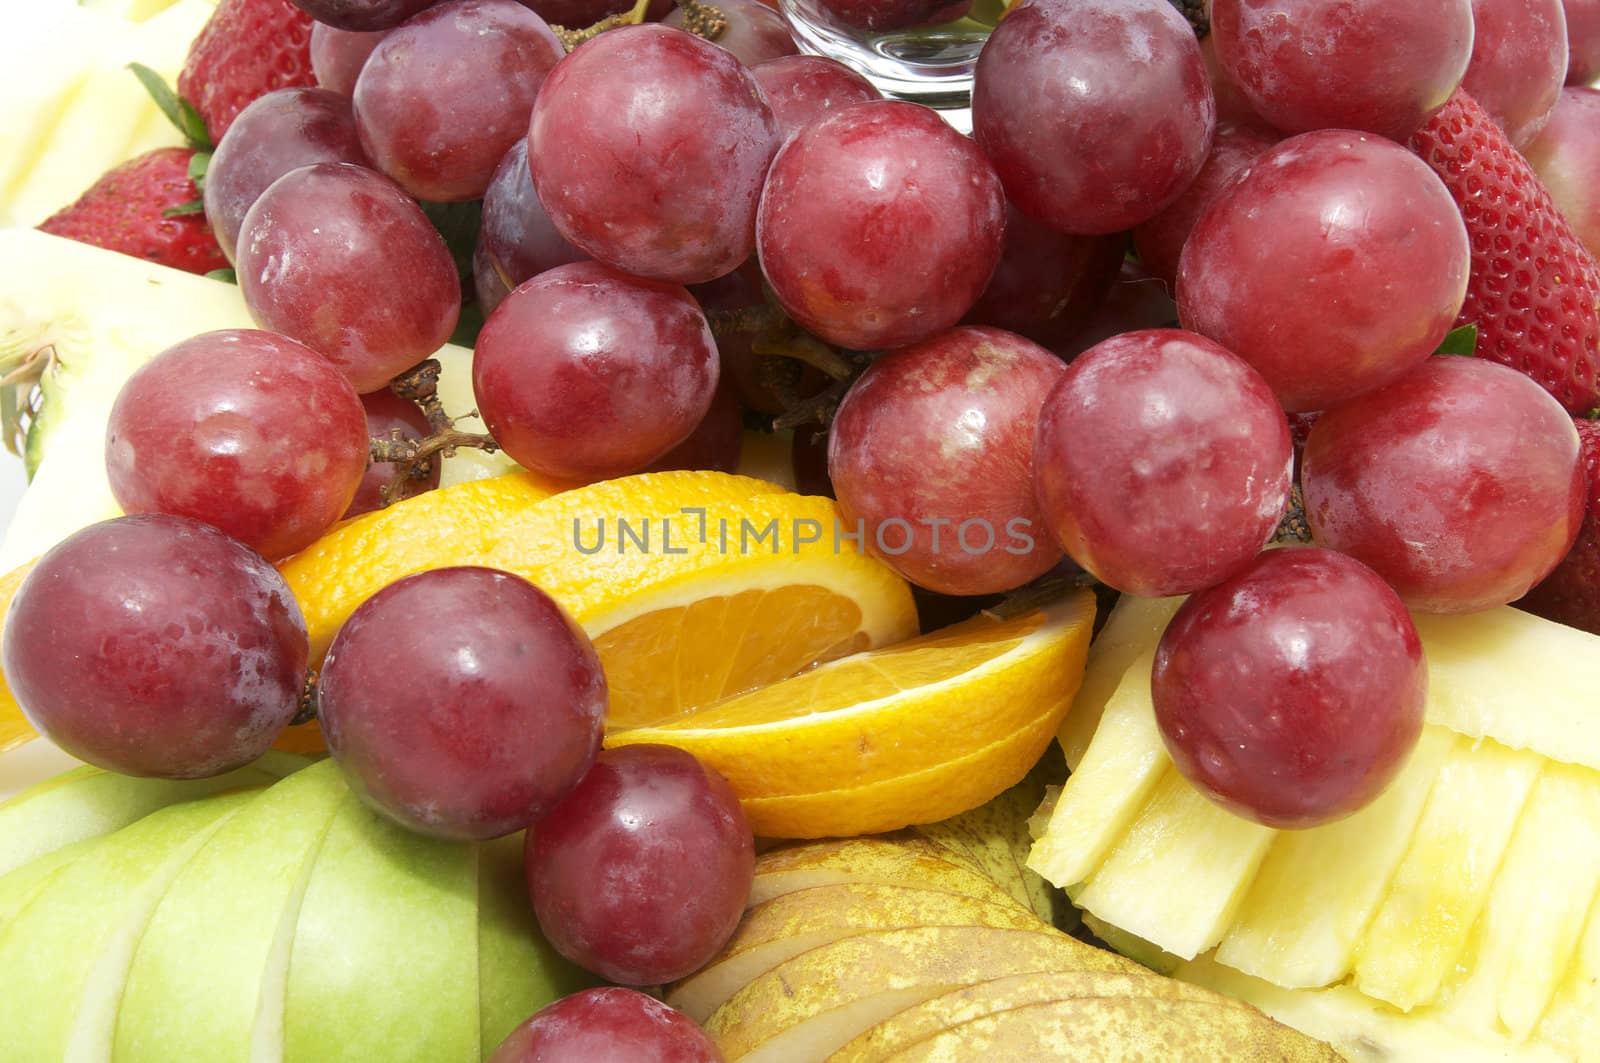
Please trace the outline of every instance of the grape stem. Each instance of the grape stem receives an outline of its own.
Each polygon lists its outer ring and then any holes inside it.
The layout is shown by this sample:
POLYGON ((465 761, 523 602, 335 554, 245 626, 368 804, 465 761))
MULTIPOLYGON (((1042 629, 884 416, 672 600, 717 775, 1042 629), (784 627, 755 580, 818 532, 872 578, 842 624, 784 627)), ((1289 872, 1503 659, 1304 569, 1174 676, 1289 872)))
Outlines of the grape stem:
POLYGON ((1271 540, 1274 544, 1293 543, 1309 544, 1313 541, 1305 511, 1303 497, 1300 486, 1296 483, 1291 485, 1290 497, 1283 517, 1271 540))
POLYGON ((1205 0, 1169 0, 1190 24, 1199 38, 1204 39, 1209 33, 1210 27, 1205 0))
POLYGON ((462 446, 494 453, 500 447, 489 434, 462 432, 455 427, 455 420, 446 413, 437 394, 441 365, 436 359, 428 359, 390 383, 390 388, 398 396, 414 403, 423 411, 433 429, 426 438, 412 440, 402 439, 396 431, 388 438, 374 437, 370 440, 369 461, 374 464, 387 462, 395 464, 395 475, 382 491, 382 503, 386 506, 401 498, 408 481, 429 477, 434 457, 449 458, 462 446))
POLYGON ((605 31, 623 26, 642 24, 651 0, 637 0, 630 9, 606 17, 588 26, 574 29, 555 24, 549 26, 568 53, 581 44, 605 31))
POLYGON ((1046 576, 1009 592, 999 602, 981 611, 984 615, 998 621, 1005 621, 1049 605, 1078 590, 1096 587, 1099 581, 1085 571, 1069 576, 1046 576))
POLYGON ((289 726, 299 726, 315 721, 318 715, 318 672, 314 669, 308 668, 305 680, 303 684, 296 714, 290 721, 289 726))

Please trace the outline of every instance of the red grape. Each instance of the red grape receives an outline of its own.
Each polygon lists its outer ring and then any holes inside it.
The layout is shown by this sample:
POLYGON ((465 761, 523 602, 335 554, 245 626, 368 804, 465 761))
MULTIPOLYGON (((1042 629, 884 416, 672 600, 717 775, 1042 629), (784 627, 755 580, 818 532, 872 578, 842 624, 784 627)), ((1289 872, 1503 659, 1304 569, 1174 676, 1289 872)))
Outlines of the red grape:
POLYGON ((758 228, 759 261, 783 309, 810 331, 840 346, 858 349, 902 346, 931 336, 957 323, 982 293, 1001 256, 1005 200, 995 173, 971 141, 955 132, 931 108, 888 100, 856 104, 804 128, 786 143, 773 163, 761 200, 758 228))
POLYGON ((709 961, 733 933, 743 912, 753 880, 754 842, 747 819, 727 782, 688 753, 671 747, 642 744, 603 751, 579 785, 527 834, 526 870, 533 905, 543 934, 564 957, 610 981, 632 985, 654 985, 684 977, 709 961))
POLYGON ((1471 262, 1466 227, 1446 187, 1420 159, 1391 141, 1354 132, 1329 130, 1290 138, 1264 154, 1212 202, 1197 221, 1180 257, 1176 297, 1184 326, 1218 341, 1261 372, 1288 411, 1315 410, 1394 380, 1433 352, 1453 325, 1464 300, 1471 262))
POLYGON ((324 23, 318 22, 313 25, 310 44, 310 56, 313 70, 319 86, 347 97, 352 95, 361 70, 371 53, 386 34, 387 30, 365 32, 341 30, 324 23))
MULTIPOLYGON (((402 440, 419 440, 431 434, 432 429, 425 415, 415 403, 401 398, 388 388, 361 396, 366 417, 368 437, 393 439, 396 432, 402 440)), ((388 462, 377 462, 369 465, 343 518, 348 519, 383 507, 382 492, 394 478, 395 464, 388 462)), ((408 478, 399 498, 409 498, 440 486, 441 462, 436 456, 430 463, 430 471, 421 478, 408 478)))
POLYGON ((204 212, 228 261, 237 262, 236 247, 244 217, 259 196, 280 177, 299 167, 322 162, 366 163, 349 100, 325 89, 287 88, 262 95, 239 113, 218 145, 209 164, 203 184, 204 212))
POLYGON ((361 31, 385 30, 396 26, 434 4, 438 0, 291 0, 316 21, 342 30, 361 31))
POLYGON ((723 1063, 724 1058, 710 1038, 687 1016, 641 992, 619 987, 605 987, 581 991, 546 1006, 515 1030, 490 1057, 488 1063, 685 1063, 723 1063))
POLYGON ((763 62, 753 67, 751 73, 764 92, 775 118, 781 139, 786 139, 805 125, 852 104, 881 98, 879 91, 863 76, 841 63, 819 55, 788 55, 763 62))
POLYGON ((257 330, 225 330, 200 335, 163 351, 133 374, 120 391, 108 418, 105 451, 107 475, 118 504, 128 513, 163 512, 205 521, 273 560, 309 546, 345 513, 367 467, 369 444, 367 421, 355 391, 330 362, 293 340, 257 330))
POLYGON ((1212 0, 1211 11, 1212 36, 1219 62, 1259 116, 1288 133, 1338 128, 1367 131, 1403 142, 1444 105, 1461 81, 1473 52, 1474 28, 1472 0, 1348 0, 1335 4, 1306 0, 1212 0))
POLYGON ((1600 75, 1600 0, 1563 0, 1563 5, 1569 45, 1566 84, 1572 86, 1588 85, 1600 75))
POLYGON ((263 557, 208 525, 168 514, 144 514, 104 521, 72 534, 40 558, 13 598, 3 631, 4 677, 32 725, 71 755, 123 774, 183 778, 212 776, 243 766, 263 754, 297 711, 309 653, 305 622, 284 579, 263 557))
POLYGON ((1211 799, 1242 816, 1276 828, 1308 828, 1345 817, 1376 798, 1400 770, 1418 740, 1424 719, 1427 673, 1421 642, 1401 600, 1374 572, 1342 554, 1315 548, 1292 548, 1265 552, 1242 572, 1188 600, 1170 622, 1159 643, 1150 684, 1156 717, 1168 750, 1182 775, 1211 799))
POLYGON ((1165 282, 1148 274, 1137 264, 1125 263, 1103 299, 1089 314, 1086 321, 1067 340, 1050 342, 1049 346, 1059 355, 1070 360, 1102 341, 1123 333, 1153 328, 1176 328, 1178 323, 1178 311, 1165 282))
POLYGON ((238 248, 238 280, 247 305, 258 324, 296 339, 334 361, 359 392, 374 391, 445 344, 456 326, 461 297, 459 277, 448 247, 416 202, 383 176, 358 166, 326 163, 300 168, 278 179, 260 196, 245 217, 238 248))
POLYGON ((499 164, 484 196, 482 209, 481 238, 486 252, 512 287, 548 269, 588 258, 559 234, 536 194, 529 170, 526 140, 523 136, 505 155, 499 164))
POLYGON ((1047 533, 1033 490, 1033 440, 1042 402, 1067 369, 1056 356, 1022 337, 993 328, 959 327, 877 359, 850 389, 830 428, 828 470, 847 527, 864 521, 866 546, 913 583, 944 594, 971 595, 1008 591, 1050 570, 1062 555, 1047 533))
POLYGON ((1240 359, 1206 338, 1179 330, 1159 329, 1114 336, 1080 355, 1044 402, 1035 442, 1033 474, 1045 524, 1073 560, 1113 588, 1138 595, 1163 596, 1197 591, 1240 571, 1261 550, 1281 520, 1289 500, 1292 448, 1287 424, 1264 379, 1240 359))
POLYGON ((703 314, 687 291, 676 285, 630 277, 596 262, 579 262, 547 271, 518 287, 500 304, 479 335, 473 362, 473 385, 478 407, 493 436, 513 459, 529 468, 563 479, 593 480, 637 471, 685 440, 709 410, 719 375, 716 346, 703 314))
POLYGON ((517 575, 486 568, 458 567, 425 571, 394 582, 365 601, 341 627, 328 652, 318 680, 318 715, 331 752, 351 786, 367 803, 409 829, 448 839, 488 839, 524 829, 554 807, 589 770, 600 747, 608 695, 599 659, 585 634, 546 593, 517 575))
POLYGON ((569 54, 551 73, 535 105, 528 135, 532 179, 555 227, 568 240, 593 257, 634 275, 685 283, 707 281, 736 269, 753 251, 756 208, 767 169, 778 144, 777 126, 755 80, 732 54, 689 33, 655 24, 608 30, 569 54))
POLYGON ((1600 172, 1600 91, 1585 87, 1565 88, 1543 131, 1527 147, 1524 153, 1560 210, 1591 255, 1600 254, 1600 190, 1595 181, 1595 174, 1600 172))
POLYGON ((1213 91, 1218 122, 1242 125, 1261 125, 1263 120, 1255 112, 1243 92, 1222 67, 1216 55, 1214 35, 1209 34, 1200 41, 1201 53, 1213 91))
POLYGON ((481 199, 505 153, 522 137, 527 116, 548 72, 565 54, 561 43, 543 19, 514 0, 446 0, 387 34, 363 67, 354 94, 354 109, 362 142, 377 167, 418 199, 447 202, 481 199))
POLYGON ((1101 234, 1125 230, 1149 218, 1176 199, 1204 165, 1215 124, 1215 104, 1194 32, 1169 0, 1032 0, 1011 9, 984 45, 975 70, 972 103, 973 134, 1002 180, 1007 197, 1026 213, 1068 233, 1101 234))
MULTIPOLYGON (((798 51, 786 21, 778 11, 761 0, 716 0, 714 6, 727 18, 727 28, 712 41, 731 53, 749 68, 778 57, 794 55, 798 51)), ((661 22, 665 25, 686 30, 684 8, 676 7, 661 22)))
POLYGON ((1413 609, 1426 612, 1473 612, 1514 601, 1547 575, 1570 549, 1583 518, 1585 485, 1577 433, 1561 405, 1531 379, 1507 367, 1474 358, 1439 355, 1384 388, 1324 412, 1312 429, 1304 451, 1302 479, 1308 520, 1316 542, 1356 557, 1387 579, 1413 609))
POLYGON ((1278 138, 1257 126, 1220 124, 1210 154, 1200 173, 1179 198, 1158 214, 1134 229, 1134 241, 1142 266, 1151 274, 1162 279, 1172 290, 1175 286, 1179 261, 1183 247, 1200 215, 1235 178, 1277 142, 1278 138))
POLYGON ((1491 116, 1518 149, 1527 145, 1542 129, 1556 103, 1566 77, 1568 42, 1562 0, 1472 0, 1475 29, 1472 57, 1462 86, 1491 116))
POLYGON ((1106 296, 1124 260, 1127 238, 1121 233, 1099 236, 1073 236, 1034 222, 1008 202, 1000 260, 986 288, 963 319, 966 324, 990 325, 1012 331, 1051 348, 1078 333, 1106 296))
POLYGON ((692 470, 711 470, 732 473, 738 469, 743 443, 743 410, 735 390, 724 376, 720 381, 708 410, 694 430, 679 444, 648 465, 644 471, 692 470))
POLYGON ((475 298, 483 316, 486 320, 510 292, 511 287, 489 250, 481 232, 474 246, 472 265, 475 298))

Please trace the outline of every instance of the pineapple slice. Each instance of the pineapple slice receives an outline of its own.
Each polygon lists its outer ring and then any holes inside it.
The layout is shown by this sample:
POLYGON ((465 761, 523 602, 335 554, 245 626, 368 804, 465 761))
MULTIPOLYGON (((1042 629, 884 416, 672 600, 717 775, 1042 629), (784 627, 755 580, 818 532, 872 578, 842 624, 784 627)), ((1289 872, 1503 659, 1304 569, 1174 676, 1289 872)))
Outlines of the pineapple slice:
POLYGON ((1589 913, 1586 927, 1573 958, 1537 1031, 1537 1039, 1567 1051, 1581 1063, 1597 1063, 1600 1059, 1600 897, 1596 897, 1589 913))
POLYGON ((1149 678, 1153 654, 1147 651, 1125 670, 1125 677, 1105 705, 1104 714, 1090 746, 1066 782, 1043 836, 1034 844, 1027 866, 1060 887, 1074 886, 1088 878, 1142 808, 1170 763, 1156 724, 1149 695, 1149 678))
POLYGON ((1509 1032, 1514 1040, 1524 1041, 1538 1022, 1577 946, 1590 905, 1600 884, 1600 777, 1588 769, 1552 764, 1541 773, 1514 832, 1502 866, 1468 948, 1465 979, 1455 987, 1445 1010, 1457 1026, 1509 1032), (1553 852, 1562 854, 1559 860, 1548 859, 1553 852))
POLYGON ((1463 739, 1444 728, 1429 725, 1398 778, 1375 802, 1346 819, 1314 829, 1282 832, 1273 843, 1230 931, 1215 954, 1219 962, 1284 987, 1322 987, 1338 981, 1349 972, 1356 945, 1379 905, 1413 835, 1439 767, 1463 739))
POLYGON ((1235 971, 1208 957, 1182 965, 1175 973, 1178 978, 1214 990, 1256 1006, 1272 1018, 1328 1043, 1351 1063, 1504 1063, 1510 1059, 1525 1063, 1572 1063, 1572 1056, 1545 1044, 1515 1045, 1507 1037, 1461 1031, 1444 1022, 1434 1009, 1420 1008, 1408 1014, 1365 996, 1345 984, 1321 990, 1289 990, 1235 971))
POLYGON ((1185 599, 1184 597, 1150 598, 1122 594, 1094 641, 1088 665, 1071 710, 1065 719, 1059 738, 1069 769, 1077 771, 1099 727, 1103 711, 1130 671, 1140 669, 1147 683, 1151 665, 1135 665, 1140 658, 1150 658, 1165 627, 1185 599))
POLYGON ((1147 806, 1074 898, 1079 906, 1110 923, 1186 960, 1215 946, 1232 921, 1276 831, 1239 817, 1203 797, 1172 767, 1167 768, 1147 806))
POLYGON ((1414 621, 1423 642, 1429 665, 1429 719, 1470 737, 1487 738, 1512 749, 1528 749, 1548 759, 1600 769, 1600 716, 1593 711, 1595 690, 1600 690, 1600 637, 1508 607, 1465 615, 1415 615, 1414 621))
POLYGON ((1485 742, 1476 747, 1464 744, 1445 759, 1423 812, 1422 819, 1390 891, 1357 948, 1354 977, 1361 992, 1405 1010, 1433 1001, 1466 945, 1468 935, 1483 908, 1520 813, 1544 761, 1536 755, 1485 742))

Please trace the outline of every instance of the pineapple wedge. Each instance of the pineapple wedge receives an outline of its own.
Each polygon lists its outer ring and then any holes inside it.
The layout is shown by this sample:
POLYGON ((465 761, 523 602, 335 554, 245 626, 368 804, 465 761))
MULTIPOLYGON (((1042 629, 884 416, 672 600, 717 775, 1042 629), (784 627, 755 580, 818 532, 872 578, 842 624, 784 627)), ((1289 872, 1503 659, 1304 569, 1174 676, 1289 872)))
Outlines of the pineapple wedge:
POLYGON ((1292 988, 1325 986, 1342 979, 1350 969, 1356 946, 1382 899, 1411 839, 1440 765, 1462 739, 1444 728, 1428 726, 1401 775, 1375 803, 1343 820, 1310 830, 1281 832, 1275 839, 1233 925, 1217 951, 1217 961, 1278 985, 1292 988))
MULTIPOLYGON (((1185 599, 1181 596, 1162 598, 1145 598, 1123 594, 1113 608, 1096 638, 1081 685, 1060 732, 1059 741, 1070 769, 1077 771, 1099 727, 1102 714, 1133 664, 1141 658, 1153 658, 1154 648, 1167 624, 1185 599)), ((1146 662, 1142 670, 1148 680, 1149 666, 1146 662)))
POLYGON ((1559 1047, 1580 1063, 1597 1063, 1600 1059, 1600 897, 1590 909, 1586 927, 1575 954, 1537 1031, 1538 1040, 1559 1047))
POLYGON ((1364 994, 1406 1010, 1435 999, 1466 945, 1467 937, 1484 906, 1518 818, 1544 762, 1537 755, 1485 742, 1480 748, 1465 744, 1456 748, 1441 767, 1410 848, 1400 866, 1389 893, 1357 947, 1353 982, 1364 994))

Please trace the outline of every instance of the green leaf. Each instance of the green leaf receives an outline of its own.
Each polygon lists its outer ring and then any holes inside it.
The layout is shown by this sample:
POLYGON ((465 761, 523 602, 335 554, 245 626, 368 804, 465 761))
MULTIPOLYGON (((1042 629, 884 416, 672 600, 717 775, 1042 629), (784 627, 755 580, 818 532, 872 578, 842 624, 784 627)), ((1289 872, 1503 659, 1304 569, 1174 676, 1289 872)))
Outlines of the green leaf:
POLYGON ((1451 330, 1440 344, 1434 353, 1444 355, 1475 356, 1478 336, 1478 327, 1474 324, 1467 324, 1451 330))
POLYGON ((188 169, 188 176, 198 187, 202 185, 208 172, 209 164, 213 156, 211 152, 205 151, 198 151, 191 157, 188 169))
POLYGON ((231 268, 220 268, 206 273, 205 276, 210 279, 217 280, 232 284, 237 284, 237 280, 236 271, 231 268))
POLYGON ((191 104, 179 97, 157 72, 145 65, 135 62, 128 67, 150 95, 161 111, 197 150, 208 151, 213 147, 204 121, 191 104))
POLYGON ((201 201, 197 200, 161 211, 163 217, 179 217, 204 213, 204 207, 201 201))

